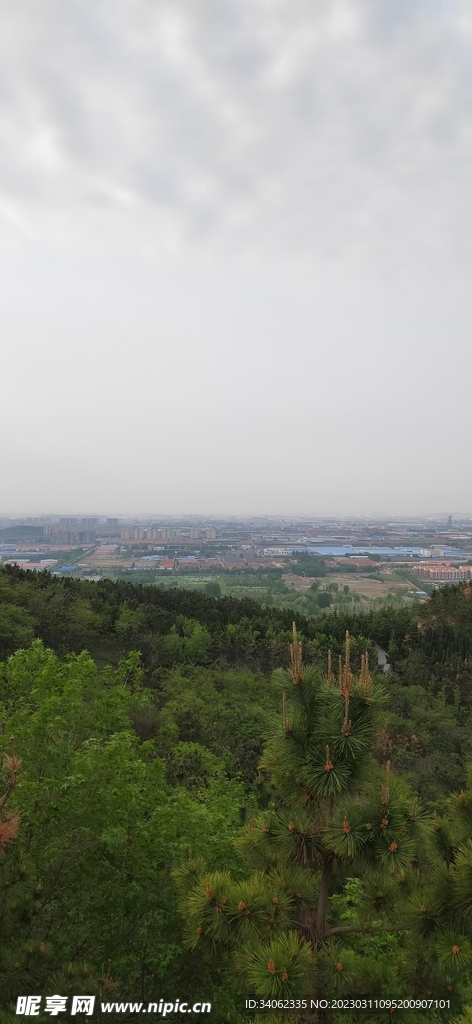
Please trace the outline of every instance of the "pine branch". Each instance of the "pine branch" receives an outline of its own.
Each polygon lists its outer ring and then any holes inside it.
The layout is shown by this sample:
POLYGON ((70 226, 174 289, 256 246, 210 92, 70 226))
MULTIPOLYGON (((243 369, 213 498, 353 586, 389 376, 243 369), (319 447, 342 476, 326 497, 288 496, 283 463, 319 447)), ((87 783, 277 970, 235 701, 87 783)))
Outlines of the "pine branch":
POLYGON ((411 927, 403 924, 391 924, 393 925, 372 926, 366 925, 344 926, 336 926, 325 931, 325 938, 327 938, 334 934, 363 932, 366 933, 407 931, 411 930, 411 927))

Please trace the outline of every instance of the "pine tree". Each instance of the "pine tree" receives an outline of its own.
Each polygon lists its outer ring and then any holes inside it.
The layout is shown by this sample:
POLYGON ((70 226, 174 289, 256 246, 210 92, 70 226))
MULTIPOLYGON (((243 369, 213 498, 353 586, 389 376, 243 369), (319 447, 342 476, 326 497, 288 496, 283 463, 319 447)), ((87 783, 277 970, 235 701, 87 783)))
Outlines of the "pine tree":
POLYGON ((409 995, 415 984, 415 958, 408 948, 418 894, 422 891, 422 871, 426 867, 425 844, 434 827, 405 786, 391 777, 389 762, 381 770, 372 753, 385 691, 371 680, 367 654, 362 659, 360 675, 355 679, 351 671, 349 634, 335 681, 330 655, 327 675, 302 665, 302 648, 294 626, 290 670, 284 674, 282 716, 263 755, 259 773, 273 789, 267 808, 252 818, 237 844, 245 867, 239 876, 225 872, 207 874, 203 864, 191 860, 177 873, 188 948, 219 954, 232 970, 242 991, 266 998, 295 997, 309 993, 329 993, 409 995), (361 879, 353 906, 342 895, 353 876, 361 879))

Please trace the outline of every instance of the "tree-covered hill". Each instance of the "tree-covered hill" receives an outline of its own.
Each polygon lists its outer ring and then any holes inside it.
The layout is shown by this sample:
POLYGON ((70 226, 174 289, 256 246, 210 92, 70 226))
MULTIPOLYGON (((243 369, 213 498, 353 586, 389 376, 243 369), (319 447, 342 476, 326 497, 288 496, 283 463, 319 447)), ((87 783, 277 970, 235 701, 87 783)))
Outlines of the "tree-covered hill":
POLYGON ((470 741, 472 690, 472 612, 471 589, 466 583, 436 591, 431 600, 415 610, 387 608, 366 614, 330 613, 311 620, 287 610, 263 607, 247 599, 213 598, 203 593, 181 589, 167 589, 104 579, 95 583, 22 570, 14 565, 0 569, 0 656, 4 659, 36 637, 60 656, 87 650, 99 667, 114 666, 132 650, 140 652, 144 686, 154 692, 153 708, 136 717, 135 726, 142 737, 155 738, 161 752, 176 742, 202 744, 247 779, 252 779, 267 730, 267 717, 280 699, 280 690, 270 681, 273 669, 286 666, 293 618, 304 645, 304 662, 326 667, 329 650, 335 669, 348 630, 351 637, 351 664, 358 671, 363 651, 368 651, 371 668, 375 668, 378 644, 388 651, 390 671, 385 679, 388 697, 383 726, 377 740, 379 761, 389 756, 396 770, 405 773, 427 800, 435 800, 463 782, 470 741))
POLYGON ((11 1024, 16 996, 24 992, 92 991, 125 999, 146 999, 165 984, 176 993, 210 995, 219 1007, 214 1020, 243 1022, 229 965, 239 956, 247 980, 269 993, 289 975, 285 959, 294 948, 302 979, 313 969, 337 992, 375 986, 422 991, 431 975, 437 992, 454 991, 458 1008, 472 1001, 472 924, 459 907, 469 876, 472 733, 472 603, 468 585, 444 588, 420 609, 386 609, 365 615, 327 614, 315 620, 249 601, 105 580, 94 583, 6 567, 0 569, 0 750, 4 756, 3 784, 0 788, 0 1023, 11 1024), (252 934, 239 915, 254 899, 258 969, 253 972, 245 938, 252 934), (319 911, 318 871, 333 858, 323 898, 323 929, 314 931, 310 916, 319 911), (301 666, 293 663, 292 617, 302 643, 306 690, 298 685, 301 666), (393 830, 385 851, 381 810, 390 791, 393 830), (422 841, 417 844, 409 819, 422 799, 422 841), (376 644, 389 651, 390 671, 376 674, 376 644), (363 811, 377 815, 377 834, 365 841, 363 811), (449 871, 453 910, 439 897, 449 871), (274 921, 274 937, 266 960, 264 929, 274 921), (209 930, 210 943, 194 943, 200 928, 209 930), (326 779, 339 795, 331 805, 326 779), (376 872, 375 857, 383 858, 382 879, 376 872), (222 921, 213 927, 212 914, 222 912, 222 921), (179 919, 178 888, 186 926, 179 919), (284 880, 282 896, 272 889, 284 880), (340 943, 345 930, 354 937, 340 943))
POLYGON ((353 639, 352 656, 356 667, 360 667, 360 655, 366 648, 375 659, 375 644, 387 649, 394 670, 408 675, 408 664, 413 664, 423 686, 431 674, 442 677, 448 687, 454 681, 466 694, 468 686, 468 662, 472 655, 472 589, 467 583, 436 590, 429 602, 414 608, 386 608, 365 614, 328 612, 321 617, 309 619, 289 609, 267 608, 247 599, 215 598, 201 592, 181 588, 167 589, 106 579, 96 582, 54 576, 46 572, 26 572, 16 566, 0 567, 0 657, 5 657, 35 636, 58 653, 89 651, 99 664, 116 663, 129 649, 139 649, 147 673, 179 664, 207 664, 224 661, 227 665, 245 665, 266 673, 286 662, 293 619, 304 642, 307 662, 325 657, 329 648, 335 660, 342 651, 346 629, 353 639))
MULTIPOLYGON (((58 653, 78 652, 86 648, 99 663, 117 662, 126 650, 139 649, 147 671, 187 662, 206 664, 223 659, 227 664, 252 666, 266 672, 286 661, 293 618, 308 644, 307 655, 313 658, 319 650, 327 651, 330 643, 336 656, 341 652, 345 629, 344 621, 333 616, 320 624, 287 610, 262 607, 249 599, 213 598, 203 593, 176 588, 171 590, 106 579, 96 582, 54 576, 46 572, 26 572, 15 566, 0 568, 0 606, 2 610, 0 630, 0 655, 4 658, 35 635, 58 653)), ((360 663, 360 654, 368 641, 365 636, 352 655, 360 663)), ((360 616, 353 633, 361 632, 369 617, 360 616)))

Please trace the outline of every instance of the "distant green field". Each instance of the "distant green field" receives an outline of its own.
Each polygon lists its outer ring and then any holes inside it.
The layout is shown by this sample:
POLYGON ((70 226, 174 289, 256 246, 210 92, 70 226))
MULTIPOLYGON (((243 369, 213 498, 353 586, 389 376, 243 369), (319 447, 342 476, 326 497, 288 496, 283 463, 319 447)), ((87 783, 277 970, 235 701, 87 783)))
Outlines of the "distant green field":
MULTIPOLYGON (((393 584, 389 593, 381 597, 361 594, 352 589, 346 594, 342 588, 336 589, 328 576, 314 583, 313 589, 298 590, 286 586, 282 578, 274 574, 246 573, 186 573, 148 569, 116 568, 104 571, 98 570, 104 575, 141 584, 158 586, 164 589, 181 588, 204 592, 208 588, 211 596, 220 596, 212 591, 217 583, 221 597, 248 598, 262 605, 293 609, 308 616, 317 616, 331 610, 364 612, 387 606, 397 607, 410 605, 416 600, 403 589, 395 589, 395 583, 404 582, 405 575, 396 577, 386 576, 383 580, 393 584)), ((352 582, 359 577, 353 574, 352 582)))

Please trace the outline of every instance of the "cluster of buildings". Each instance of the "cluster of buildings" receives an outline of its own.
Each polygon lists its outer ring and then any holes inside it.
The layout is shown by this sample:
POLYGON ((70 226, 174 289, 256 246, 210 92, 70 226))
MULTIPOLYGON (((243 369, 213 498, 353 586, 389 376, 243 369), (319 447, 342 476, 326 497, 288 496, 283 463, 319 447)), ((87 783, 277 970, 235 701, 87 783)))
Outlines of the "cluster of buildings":
POLYGON ((57 561, 56 559, 42 559, 39 561, 34 562, 21 557, 19 558, 8 558, 4 560, 3 564, 17 565, 21 568, 28 571, 38 571, 51 570, 56 565, 57 561))
POLYGON ((221 563, 217 557, 209 557, 211 558, 193 556, 173 557, 167 557, 156 555, 143 555, 140 559, 135 562, 134 567, 141 569, 158 569, 162 570, 187 569, 192 569, 199 570, 213 568, 221 563))
POLYGON ((158 541, 174 543, 186 543, 202 540, 216 540, 217 532, 213 525, 203 528, 191 527, 182 529, 134 524, 125 525, 117 518, 107 517, 103 522, 97 517, 61 517, 56 521, 43 523, 42 528, 44 537, 49 539, 57 546, 65 547, 91 545, 103 540, 115 539, 130 543, 136 542, 146 544, 152 544, 158 541))
POLYGON ((120 533, 120 539, 123 541, 138 541, 144 543, 151 543, 157 541, 166 541, 172 543, 187 543, 191 541, 206 540, 214 540, 217 536, 217 530, 213 527, 209 527, 203 530, 196 528, 192 528, 185 531, 168 528, 130 526, 121 528, 120 533))
POLYGON ((262 559, 249 561, 241 558, 233 560, 222 556, 206 557, 193 555, 170 557, 165 557, 144 555, 135 562, 135 568, 145 569, 176 570, 188 570, 203 571, 219 567, 224 572, 238 569, 243 570, 249 568, 255 570, 261 568, 286 568, 286 563, 269 559, 262 559))
POLYGON ((413 566, 413 571, 418 578, 443 583, 464 581, 472 579, 472 566, 466 566, 446 564, 427 564, 421 563, 413 566))
MULTIPOLYGON (((53 555, 82 547, 84 553, 78 559, 77 572, 110 569, 114 567, 190 571, 242 571, 273 568, 287 569, 296 555, 317 555, 324 559, 328 568, 340 571, 392 572, 395 566, 403 566, 434 586, 472 579, 472 568, 464 564, 472 555, 472 516, 455 517, 445 516, 403 519, 299 516, 132 516, 112 517, 96 515, 65 516, 54 515, 28 518, 0 518, 0 558, 39 569, 55 565, 53 555)), ((58 570, 72 569, 57 563, 58 570)))
MULTIPOLYGON (((79 546, 95 544, 99 533, 99 524, 98 517, 62 517, 56 522, 43 524, 43 535, 50 538, 59 547, 79 546)), ((118 518, 107 519, 102 532, 107 536, 113 535, 117 530, 119 536, 119 522, 118 518)))

